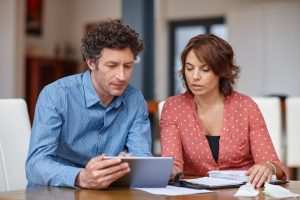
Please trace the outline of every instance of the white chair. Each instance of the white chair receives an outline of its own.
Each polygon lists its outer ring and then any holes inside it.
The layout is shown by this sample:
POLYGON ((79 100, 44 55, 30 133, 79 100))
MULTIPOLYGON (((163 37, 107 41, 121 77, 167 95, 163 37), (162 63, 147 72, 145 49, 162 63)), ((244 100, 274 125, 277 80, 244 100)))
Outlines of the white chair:
POLYGON ((165 101, 163 100, 162 102, 161 100, 158 104, 158 117, 160 121, 161 114, 165 101))
POLYGON ((26 188, 27 181, 25 171, 25 163, 28 151, 29 141, 31 129, 30 124, 26 102, 21 99, 0 99, 0 191, 6 191, 22 189, 26 188))
POLYGON ((300 145, 299 140, 300 142, 300 119, 299 121, 300 115, 300 97, 288 97, 286 100, 286 123, 287 143, 287 166, 290 167, 300 167, 300 145))
POLYGON ((2 156, 3 157, 1 153, 2 151, 2 146, 0 142, 0 192, 5 191, 6 191, 6 182, 4 172, 4 168, 2 160, 2 156))
POLYGON ((280 160, 284 159, 283 158, 282 136, 282 120, 281 107, 280 98, 278 97, 253 97, 252 99, 256 102, 265 120, 269 133, 275 149, 280 160))
MULTIPOLYGON (((154 148, 153 146, 154 155, 158 155, 157 156, 161 155, 161 148, 160 139, 156 139, 154 142, 154 148)), ((165 102, 166 101, 160 101, 158 104, 158 120, 160 121, 161 114, 163 106, 165 102)))

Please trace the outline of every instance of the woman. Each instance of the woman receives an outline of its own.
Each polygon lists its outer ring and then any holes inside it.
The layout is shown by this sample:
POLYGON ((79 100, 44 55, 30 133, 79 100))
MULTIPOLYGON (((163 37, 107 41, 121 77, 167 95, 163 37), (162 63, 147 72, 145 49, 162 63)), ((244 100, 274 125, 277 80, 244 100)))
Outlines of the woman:
POLYGON ((278 179, 286 179, 286 175, 285 168, 280 162, 274 148, 261 112, 255 102, 249 97, 232 90, 237 78, 240 70, 238 66, 234 65, 234 54, 230 45, 225 41, 211 34, 206 34, 194 37, 190 40, 182 53, 181 58, 182 66, 181 73, 183 81, 187 91, 180 95, 171 97, 166 100, 162 113, 160 123, 160 127, 162 150, 162 156, 174 156, 174 163, 172 176, 177 173, 184 171, 192 175, 207 176, 207 172, 211 170, 247 170, 246 175, 249 175, 249 182, 256 187, 261 187, 265 181, 271 181, 272 175, 276 175, 278 179))

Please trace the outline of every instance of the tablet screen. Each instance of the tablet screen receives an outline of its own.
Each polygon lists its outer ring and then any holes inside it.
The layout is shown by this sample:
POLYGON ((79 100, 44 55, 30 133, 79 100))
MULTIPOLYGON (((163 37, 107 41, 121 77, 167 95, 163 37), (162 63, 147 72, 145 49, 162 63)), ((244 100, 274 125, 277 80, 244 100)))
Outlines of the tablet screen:
POLYGON ((151 188, 165 187, 167 186, 171 171, 173 163, 173 157, 104 157, 104 159, 118 158, 122 160, 122 162, 126 162, 129 164, 131 171, 119 179, 112 183, 110 187, 131 187, 148 188, 153 187, 151 188))

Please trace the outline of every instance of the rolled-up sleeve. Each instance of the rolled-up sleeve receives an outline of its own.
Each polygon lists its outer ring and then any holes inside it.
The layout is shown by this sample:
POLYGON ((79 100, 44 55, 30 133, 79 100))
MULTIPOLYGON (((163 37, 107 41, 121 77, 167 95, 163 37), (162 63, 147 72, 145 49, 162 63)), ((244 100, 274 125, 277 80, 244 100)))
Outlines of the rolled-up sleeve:
POLYGON ((250 139, 251 150, 253 158, 255 163, 267 162, 268 161, 275 163, 276 165, 282 169, 283 173, 283 177, 280 178, 285 179, 287 178, 286 174, 286 170, 284 166, 280 161, 274 147, 270 136, 265 122, 263 117, 257 105, 253 101, 252 103, 252 109, 250 109, 249 117, 250 139))
POLYGON ((160 123, 160 138, 161 144, 162 156, 167 157, 173 157, 174 159, 174 165, 178 166, 183 172, 183 167, 184 163, 183 154, 182 143, 179 129, 178 129, 177 125, 174 120, 172 112, 172 107, 171 102, 167 100, 164 105, 161 116, 160 123))
POLYGON ((30 146, 28 156, 26 163, 26 174, 28 182, 37 184, 46 185, 58 186, 75 187, 75 180, 77 175, 81 169, 79 168, 60 163, 57 159, 56 152, 58 145, 58 141, 61 133, 63 118, 60 113, 65 101, 64 96, 59 94, 59 90, 49 87, 45 87, 39 96, 36 107, 34 121, 30 141, 30 146))

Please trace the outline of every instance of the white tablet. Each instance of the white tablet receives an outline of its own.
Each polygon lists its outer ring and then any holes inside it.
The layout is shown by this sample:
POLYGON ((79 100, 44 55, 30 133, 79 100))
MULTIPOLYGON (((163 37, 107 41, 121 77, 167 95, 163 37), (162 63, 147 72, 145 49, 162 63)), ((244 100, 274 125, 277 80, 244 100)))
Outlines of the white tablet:
POLYGON ((112 183, 110 187, 118 187, 153 188, 166 187, 168 183, 173 163, 173 157, 106 157, 103 159, 120 158, 122 162, 126 162, 129 164, 131 171, 119 179, 112 183))

